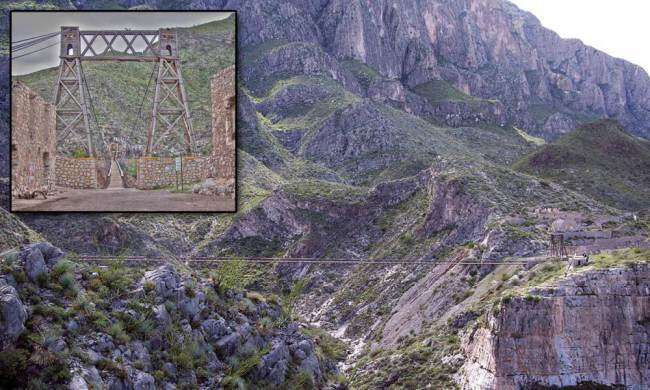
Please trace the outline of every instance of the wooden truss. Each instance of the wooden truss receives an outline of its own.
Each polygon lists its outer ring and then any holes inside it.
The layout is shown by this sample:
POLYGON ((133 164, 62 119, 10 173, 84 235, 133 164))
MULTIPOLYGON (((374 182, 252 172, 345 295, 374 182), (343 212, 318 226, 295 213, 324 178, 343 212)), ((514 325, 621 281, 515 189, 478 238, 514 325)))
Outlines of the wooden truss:
POLYGON ((94 156, 94 151, 89 124, 89 115, 86 102, 85 89, 85 84, 83 80, 80 61, 77 57, 70 59, 62 59, 60 64, 58 77, 55 89, 54 96, 56 111, 56 125, 57 143, 74 135, 86 138, 87 150, 89 156, 94 156))
POLYGON ((169 139, 173 142, 175 134, 182 135, 183 148, 186 154, 192 154, 194 147, 191 121, 181 69, 176 30, 170 29, 148 30, 117 30, 81 31, 76 27, 62 27, 59 75, 56 83, 54 96, 56 111, 58 140, 62 140, 74 134, 78 136, 85 134, 88 155, 95 155, 89 124, 88 102, 89 96, 83 95, 87 88, 81 65, 82 61, 143 61, 156 63, 158 69, 155 81, 155 90, 151 122, 147 134, 146 156, 158 152, 162 142, 169 139))
POLYGON ((550 244, 549 249, 549 257, 556 258, 561 260, 567 258, 566 248, 564 244, 564 235, 560 233, 549 233, 549 240, 550 244))

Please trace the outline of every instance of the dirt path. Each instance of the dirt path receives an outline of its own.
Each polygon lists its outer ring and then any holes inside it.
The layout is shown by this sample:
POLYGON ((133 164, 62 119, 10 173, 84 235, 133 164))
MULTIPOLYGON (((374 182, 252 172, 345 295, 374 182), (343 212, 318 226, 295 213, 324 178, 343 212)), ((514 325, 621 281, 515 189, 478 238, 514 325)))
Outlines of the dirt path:
POLYGON ((115 189, 124 188, 118 165, 116 161, 112 159, 111 166, 111 170, 110 181, 107 189, 113 190, 115 189))
POLYGON ((187 212, 200 211, 205 212, 234 211, 236 202, 232 199, 189 193, 173 193, 166 190, 142 190, 122 188, 113 188, 109 190, 70 190, 46 200, 25 200, 13 199, 12 211, 86 211, 119 212, 153 211, 158 212, 187 212))

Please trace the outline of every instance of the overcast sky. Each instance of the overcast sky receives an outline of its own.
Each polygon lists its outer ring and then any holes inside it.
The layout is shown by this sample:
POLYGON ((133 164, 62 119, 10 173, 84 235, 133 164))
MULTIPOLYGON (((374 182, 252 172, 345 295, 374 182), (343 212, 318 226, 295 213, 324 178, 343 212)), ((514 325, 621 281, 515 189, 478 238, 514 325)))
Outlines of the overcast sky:
MULTIPOLYGON (((37 36, 60 30, 60 26, 79 26, 81 30, 114 29, 155 29, 167 27, 188 27, 222 19, 229 16, 231 12, 103 12, 99 13, 91 12, 13 12, 12 17, 12 42, 26 38, 37 36)), ((59 62, 59 44, 38 52, 12 61, 12 74, 17 75, 29 73, 48 67, 57 66, 59 62)), ((17 52, 13 56, 22 54, 57 43, 59 38, 54 38, 17 52)))
POLYGON ((640 66, 650 73, 650 1, 646 0, 509 0, 520 8, 530 12, 536 16, 544 26, 554 31, 564 38, 578 38, 588 45, 605 52, 610 55, 624 59, 640 66))

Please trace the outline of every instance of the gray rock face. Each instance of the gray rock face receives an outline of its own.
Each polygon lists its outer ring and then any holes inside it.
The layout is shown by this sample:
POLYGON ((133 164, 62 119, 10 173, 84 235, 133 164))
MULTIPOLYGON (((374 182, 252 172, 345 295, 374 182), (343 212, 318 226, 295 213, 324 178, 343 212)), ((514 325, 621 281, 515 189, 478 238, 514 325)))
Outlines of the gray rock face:
MULTIPOLYGON (((244 49, 256 49, 263 43, 274 42, 277 47, 265 56, 244 58, 242 71, 247 87, 277 75, 329 75, 356 93, 360 88, 339 63, 351 58, 372 67, 385 79, 399 81, 403 88, 410 89, 432 80, 445 80, 463 92, 485 99, 498 99, 502 105, 505 118, 524 129, 551 139, 556 135, 545 131, 558 131, 557 122, 551 116, 560 113, 573 119, 605 116, 617 120, 638 135, 650 138, 650 78, 642 68, 594 49, 575 39, 563 39, 553 32, 543 27, 537 18, 506 1, 498 0, 462 0, 453 2, 441 0, 407 0, 397 3, 387 0, 287 2, 278 7, 275 1, 267 0, 251 4, 241 1, 228 2, 228 6, 240 10, 240 43, 244 49)), ((462 106, 440 108, 445 116, 463 113, 462 106)), ((380 95, 401 99, 398 89, 392 88, 389 93, 380 95)), ((198 8, 221 2, 196 2, 198 8)), ((377 90, 372 90, 369 95, 377 97, 377 90)))
POLYGON ((410 0, 395 4, 388 1, 359 1, 350 6, 344 0, 329 1, 317 22, 326 49, 337 58, 351 57, 366 63, 387 77, 404 80, 405 84, 412 87, 432 79, 444 79, 474 96, 499 99, 508 111, 508 116, 527 128, 540 128, 533 118, 537 105, 552 107, 568 107, 570 111, 588 113, 598 116, 605 114, 620 121, 642 135, 649 136, 650 94, 650 78, 640 67, 612 57, 587 46, 576 40, 564 40, 550 30, 545 29, 535 17, 505 1, 491 0, 468 0, 449 2, 436 0, 422 1, 410 0))
POLYGON ((32 282, 36 282, 40 276, 44 276, 47 275, 48 271, 44 258, 42 254, 39 250, 35 249, 29 249, 22 253, 24 257, 24 264, 25 272, 27 276, 32 282))
POLYGON ((468 357, 461 371, 463 389, 517 389, 531 383, 538 383, 547 386, 574 386, 580 382, 592 381, 604 385, 621 385, 628 389, 646 389, 650 383, 650 367, 647 363, 647 352, 650 347, 648 336, 648 304, 650 300, 650 266, 645 264, 632 267, 583 272, 559 281, 556 286, 532 290, 531 294, 541 299, 529 300, 522 297, 514 298, 495 315, 490 316, 488 328, 477 328, 464 337, 464 348, 468 357))
POLYGON ((542 129, 544 134, 549 138, 556 138, 575 129, 577 123, 574 119, 567 115, 562 113, 554 113, 546 119, 542 129))
POLYGON ((88 390, 88 386, 86 382, 82 376, 80 375, 75 375, 72 379, 69 385, 69 390, 88 390))
POLYGON ((180 284, 180 276, 173 266, 166 264, 154 270, 146 272, 141 282, 142 287, 152 286, 157 296, 161 298, 167 298, 172 296, 176 291, 180 284))
POLYGON ((0 346, 4 346, 8 343, 12 343, 24 332, 25 328, 24 324, 27 318, 27 311, 14 287, 9 285, 2 279, 0 279, 0 346))
POLYGON ((292 355, 299 363, 299 371, 310 374, 317 382, 322 376, 320 368, 320 364, 316 355, 313 341, 306 339, 304 339, 295 344, 291 345, 290 348, 292 355))
POLYGON ((164 328, 171 324, 171 320, 170 315, 167 310, 164 304, 160 304, 154 308, 154 316, 156 323, 160 326, 164 328))
POLYGON ((206 320, 201 324, 201 328, 206 336, 207 341, 212 343, 217 341, 217 340, 228 332, 228 328, 224 319, 220 318, 218 319, 210 319, 206 320))
POLYGON ((288 347, 284 341, 280 340, 274 340, 271 350, 267 355, 263 356, 259 365, 256 370, 256 376, 263 380, 267 380, 272 383, 277 385, 283 383, 287 374, 288 368, 291 358, 288 347))
POLYGON ((189 297, 184 294, 184 295, 178 304, 182 314, 189 318, 193 318, 198 315, 205 306, 205 294, 202 292, 195 292, 193 296, 189 297))
POLYGON ((42 242, 29 245, 26 247, 30 250, 38 250, 42 255, 46 263, 50 267, 54 265, 64 256, 64 252, 58 248, 47 242, 42 242))
POLYGON ((235 353, 241 342, 241 337, 236 331, 217 340, 215 344, 217 353, 222 357, 227 357, 232 355, 235 353))
POLYGON ((134 390, 154 390, 156 389, 154 377, 149 374, 145 372, 137 372, 133 382, 133 386, 134 390))

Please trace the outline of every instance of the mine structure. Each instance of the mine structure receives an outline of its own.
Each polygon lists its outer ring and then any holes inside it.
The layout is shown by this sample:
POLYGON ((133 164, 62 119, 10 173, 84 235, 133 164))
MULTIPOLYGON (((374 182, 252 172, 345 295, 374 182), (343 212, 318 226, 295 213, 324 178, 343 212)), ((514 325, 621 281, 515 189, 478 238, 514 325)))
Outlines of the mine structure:
MULTIPOLYGON (((147 132, 146 156, 151 156, 157 151, 162 141, 176 130, 182 130, 185 155, 192 155, 194 148, 191 119, 181 68, 180 53, 176 30, 167 28, 153 30, 81 30, 77 27, 61 26, 60 60, 59 71, 55 86, 54 95, 58 141, 65 139, 73 133, 85 140, 88 156, 98 156, 97 146, 92 137, 89 107, 94 110, 94 104, 84 75, 82 63, 86 61, 132 61, 151 62, 155 64, 150 79, 155 76, 154 98, 150 125, 147 132)), ((102 136, 100 148, 107 149, 102 136)))

